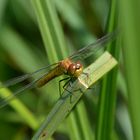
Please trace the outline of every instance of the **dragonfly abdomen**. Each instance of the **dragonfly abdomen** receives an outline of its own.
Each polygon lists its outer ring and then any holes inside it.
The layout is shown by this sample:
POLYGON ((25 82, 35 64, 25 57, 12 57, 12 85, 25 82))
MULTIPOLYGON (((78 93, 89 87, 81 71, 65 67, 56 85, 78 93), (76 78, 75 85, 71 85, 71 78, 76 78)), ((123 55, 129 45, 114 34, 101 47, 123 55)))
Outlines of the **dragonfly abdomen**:
POLYGON ((36 86, 38 87, 42 87, 43 86, 53 79, 65 73, 63 72, 65 71, 61 70, 61 68, 62 67, 58 66, 56 67, 49 72, 45 75, 44 74, 44 78, 43 76, 37 83, 36 86))

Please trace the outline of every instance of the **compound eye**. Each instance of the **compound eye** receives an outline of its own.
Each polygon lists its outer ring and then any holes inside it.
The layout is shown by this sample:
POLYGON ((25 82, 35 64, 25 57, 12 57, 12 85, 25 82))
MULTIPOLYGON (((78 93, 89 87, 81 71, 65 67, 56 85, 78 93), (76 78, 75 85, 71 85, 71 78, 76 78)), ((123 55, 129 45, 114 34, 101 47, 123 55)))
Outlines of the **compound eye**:
POLYGON ((73 75, 74 74, 76 69, 76 65, 75 64, 71 64, 68 69, 68 74, 73 75))
POLYGON ((79 69, 80 68, 80 64, 77 64, 76 67, 76 69, 79 69))
POLYGON ((83 71, 83 67, 81 63, 79 62, 77 62, 76 65, 76 69, 74 75, 73 73, 74 77, 78 77, 82 72, 83 71))
POLYGON ((79 62, 75 63, 74 63, 69 66, 68 70, 68 74, 74 77, 78 77, 82 72, 83 71, 83 67, 81 63, 79 62))
POLYGON ((79 62, 77 62, 76 65, 76 69, 81 69, 82 68, 82 64, 79 62))

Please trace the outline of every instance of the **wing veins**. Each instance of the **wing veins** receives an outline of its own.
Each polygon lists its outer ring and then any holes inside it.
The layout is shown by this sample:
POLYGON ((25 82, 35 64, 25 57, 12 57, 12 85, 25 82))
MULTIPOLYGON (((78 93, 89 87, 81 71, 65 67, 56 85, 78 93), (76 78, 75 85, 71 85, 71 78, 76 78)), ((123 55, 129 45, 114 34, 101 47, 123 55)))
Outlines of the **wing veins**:
POLYGON ((105 46, 105 44, 106 44, 110 41, 114 39, 118 33, 118 30, 115 31, 110 33, 109 33, 106 35, 98 39, 94 42, 81 49, 74 53, 68 58, 73 59, 78 58, 83 59, 84 59, 90 56, 90 55, 95 53, 102 48, 106 47, 105 46))
POLYGON ((0 102, 0 108, 2 108, 8 104, 8 102, 12 100, 12 98, 13 100, 15 96, 20 95, 20 93, 24 92, 23 91, 35 88, 37 86, 35 84, 43 77, 49 73, 47 72, 41 75, 41 76, 30 83, 26 85, 25 86, 20 88, 15 92, 13 92, 15 93, 9 96, 5 99, 0 102))
POLYGON ((5 82, 0 85, 0 88, 4 87, 8 87, 14 85, 23 81, 29 78, 42 71, 48 68, 49 67, 55 66, 55 65, 59 63, 53 63, 55 64, 48 65, 33 72, 32 73, 28 73, 24 75, 16 77, 5 82))

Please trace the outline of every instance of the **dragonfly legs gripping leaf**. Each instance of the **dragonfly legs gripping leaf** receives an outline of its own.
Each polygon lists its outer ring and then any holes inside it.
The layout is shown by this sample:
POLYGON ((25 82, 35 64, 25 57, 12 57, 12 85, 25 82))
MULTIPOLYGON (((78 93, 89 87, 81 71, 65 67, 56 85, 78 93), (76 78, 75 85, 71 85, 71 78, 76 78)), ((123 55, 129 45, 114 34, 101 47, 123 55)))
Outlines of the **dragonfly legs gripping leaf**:
MULTIPOLYGON (((73 92, 71 91, 69 91, 66 86, 68 86, 68 84, 71 88, 71 82, 73 81, 73 77, 67 77, 59 81, 59 89, 60 97, 62 97, 61 88, 61 82, 67 80, 65 84, 63 85, 63 89, 70 93, 69 95, 70 97, 70 103, 72 103, 72 95, 75 95, 71 93, 73 92)), ((79 90, 80 89, 76 90, 78 89, 72 91, 75 92, 79 90)))
MULTIPOLYGON (((63 85, 63 89, 66 90, 68 89, 65 88, 67 84, 68 85, 70 83, 71 77, 67 77, 65 78, 60 80, 59 83, 59 91, 60 97, 62 97, 61 84, 63 81, 67 80, 67 82, 63 85)), ((69 90, 68 92, 70 92, 69 90)))
MULTIPOLYGON (((82 89, 80 88, 75 89, 71 91, 70 92, 67 88, 68 86, 72 87, 72 82, 74 82, 74 80, 78 79, 74 77, 67 77, 59 81, 59 89, 60 97, 62 97, 61 86, 61 82, 67 80, 65 84, 63 85, 63 89, 70 93, 69 95, 70 97, 70 103, 72 103, 72 96, 74 96, 76 95, 72 93, 74 92, 81 91, 79 92, 83 93, 82 89)), ((87 77, 87 73, 82 73, 85 74, 87 77)))

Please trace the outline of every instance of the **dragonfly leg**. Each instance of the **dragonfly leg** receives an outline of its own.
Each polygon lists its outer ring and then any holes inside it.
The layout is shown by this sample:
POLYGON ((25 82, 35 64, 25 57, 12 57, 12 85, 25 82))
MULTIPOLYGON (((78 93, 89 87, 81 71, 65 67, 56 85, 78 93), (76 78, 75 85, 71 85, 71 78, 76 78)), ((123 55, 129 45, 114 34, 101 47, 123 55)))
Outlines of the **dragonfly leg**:
MULTIPOLYGON (((80 91, 82 93, 84 93, 81 88, 80 88, 73 90, 73 92, 77 92, 80 91)), ((72 101, 72 97, 75 96, 75 94, 72 94, 72 92, 70 92, 71 94, 70 95, 70 103, 74 102, 72 101), (72 95, 73 95, 74 96, 72 96, 72 95)))
POLYGON ((82 94, 83 92, 81 88, 79 88, 72 91, 73 92, 70 91, 66 88, 65 88, 69 83, 69 86, 71 86, 71 82, 73 78, 72 76, 64 85, 64 87, 63 85, 64 90, 68 91, 70 93, 69 97, 70 95, 70 103, 72 103, 72 96, 74 96, 76 95, 71 93, 74 92, 80 91, 82 94))
POLYGON ((64 81, 65 80, 69 80, 63 85, 63 89, 70 93, 69 97, 70 95, 70 103, 72 99, 72 92, 67 89, 66 87, 69 83, 69 86, 71 86, 71 83, 72 77, 68 77, 66 78, 61 80, 60 82, 64 81))
MULTIPOLYGON (((70 93, 69 97, 70 95, 70 103, 72 103, 72 95, 73 95, 75 94, 71 94, 73 93, 66 88, 67 85, 71 86, 71 82, 73 78, 74 77, 68 77, 66 78, 65 78, 59 81, 59 92, 61 93, 61 90, 60 83, 65 80, 69 80, 63 85, 63 89, 70 93)), ((79 88, 72 91, 75 92, 80 91, 82 94, 83 92, 81 88, 79 88)), ((62 95, 62 94, 60 94, 60 98, 62 95)))
POLYGON ((65 87, 69 82, 71 78, 69 77, 67 77, 59 81, 59 90, 60 98, 62 96, 61 89, 61 82, 67 80, 69 80, 63 85, 63 89, 65 89, 65 87))

